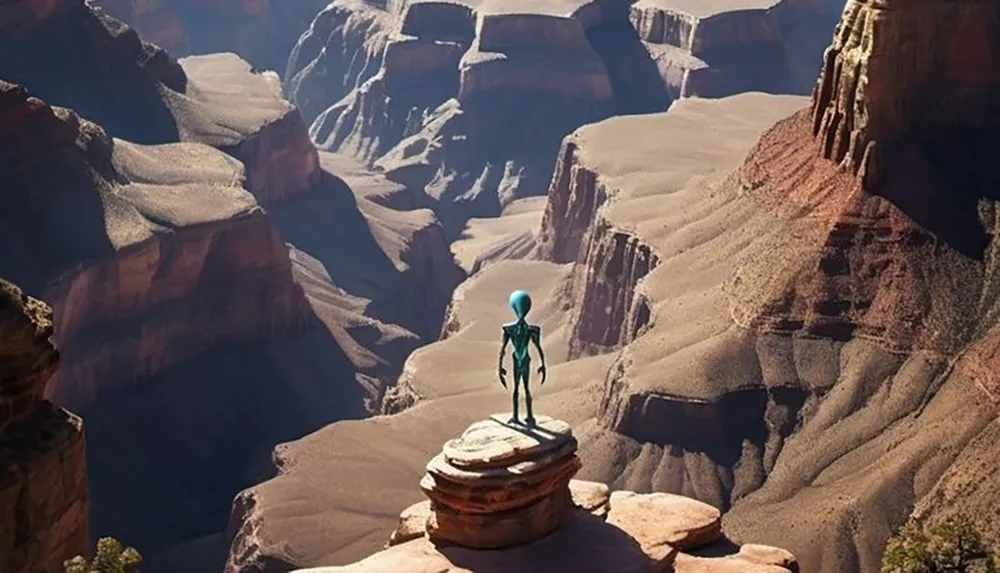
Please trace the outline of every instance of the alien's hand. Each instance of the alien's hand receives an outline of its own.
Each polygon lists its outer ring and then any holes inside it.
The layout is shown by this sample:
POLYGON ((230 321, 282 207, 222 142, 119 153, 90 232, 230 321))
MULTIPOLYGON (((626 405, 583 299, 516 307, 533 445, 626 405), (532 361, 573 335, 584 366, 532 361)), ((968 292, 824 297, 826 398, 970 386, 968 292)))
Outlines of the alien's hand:
POLYGON ((498 370, 498 374, 499 380, 502 386, 506 389, 507 387, 505 378, 507 373, 507 371, 501 366, 498 370))
POLYGON ((539 367, 537 371, 538 373, 541 377, 541 384, 545 384, 546 374, 546 368, 544 364, 539 367))

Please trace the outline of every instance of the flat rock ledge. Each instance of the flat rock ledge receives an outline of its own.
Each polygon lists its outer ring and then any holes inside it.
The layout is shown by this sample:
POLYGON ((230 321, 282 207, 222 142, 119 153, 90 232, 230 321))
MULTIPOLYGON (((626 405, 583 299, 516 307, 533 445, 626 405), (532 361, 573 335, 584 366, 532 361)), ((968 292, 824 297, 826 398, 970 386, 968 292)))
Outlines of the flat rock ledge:
POLYGON ((509 571, 524 573, 667 573, 783 573, 800 571, 794 556, 781 548, 747 544, 738 551, 716 557, 697 556, 693 552, 725 544, 719 509, 687 497, 664 493, 640 494, 628 491, 611 491, 605 484, 571 479, 582 465, 576 454, 577 442, 568 423, 542 416, 533 428, 507 423, 507 415, 496 415, 471 425, 460 437, 446 443, 442 451, 429 462, 420 486, 429 499, 404 509, 385 549, 352 565, 303 569, 299 573, 465 573, 509 571))

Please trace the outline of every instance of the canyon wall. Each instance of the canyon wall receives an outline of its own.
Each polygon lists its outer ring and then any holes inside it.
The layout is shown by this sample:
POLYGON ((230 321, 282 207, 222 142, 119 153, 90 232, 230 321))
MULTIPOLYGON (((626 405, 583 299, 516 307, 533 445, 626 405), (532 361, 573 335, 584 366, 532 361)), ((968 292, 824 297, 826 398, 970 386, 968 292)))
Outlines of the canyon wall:
POLYGON ((823 156, 856 172, 877 174, 881 152, 898 138, 924 130, 968 128, 993 128, 997 127, 996 103, 1000 97, 1000 35, 997 30, 998 8, 994 3, 971 1, 946 4, 927 0, 903 4, 890 1, 849 0, 831 45, 826 51, 820 79, 815 88, 813 111, 814 132, 821 142, 823 156))
POLYGON ((763 91, 771 93, 807 93, 812 87, 823 50, 843 3, 835 0, 810 1, 780 0, 732 4, 731 9, 725 2, 702 8, 668 0, 645 0, 631 4, 630 19, 655 59, 674 97, 721 97, 745 91, 763 91))
POLYGON ((127 23, 146 40, 165 49, 175 56, 182 56, 224 52, 235 52, 261 69, 283 71, 290 51, 313 17, 327 3, 323 0, 294 0, 277 3, 267 0, 225 0, 206 2, 187 0, 163 0, 147 1, 125 0, 89 0, 92 5, 127 23))
POLYGON ((289 87, 309 119, 313 109, 320 110, 309 131, 321 148, 350 154, 383 170, 388 177, 417 191, 418 204, 435 210, 453 239, 469 217, 497 215, 504 206, 521 197, 542 194, 548 185, 551 165, 562 137, 580 125, 616 113, 664 109, 670 102, 653 64, 629 22, 626 2, 594 2, 524 11, 462 3, 419 2, 380 7, 372 3, 338 2, 316 18, 312 31, 301 39, 294 77, 289 87), (304 66, 305 52, 318 52, 317 32, 329 28, 339 23, 326 51, 304 66), (319 89, 326 74, 346 73, 346 83, 319 89))
POLYGON ((46 381, 58 367, 59 356, 51 341, 53 329, 51 308, 43 302, 27 296, 15 285, 0 279, 0 517, 0 569, 12 573, 30 573, 60 569, 63 561, 90 552, 88 520, 88 498, 83 428, 80 418, 42 399, 46 381))

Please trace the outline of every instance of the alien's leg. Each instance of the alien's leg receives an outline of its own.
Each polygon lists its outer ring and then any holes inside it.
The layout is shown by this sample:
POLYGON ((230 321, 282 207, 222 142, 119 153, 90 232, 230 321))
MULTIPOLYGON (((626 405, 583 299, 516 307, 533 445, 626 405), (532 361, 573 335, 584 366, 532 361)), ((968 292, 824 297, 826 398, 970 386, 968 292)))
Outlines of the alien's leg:
POLYGON ((518 418, 519 400, 519 389, 520 365, 515 357, 514 361, 513 376, 513 386, 512 409, 512 416, 508 421, 508 423, 520 423, 518 418))
POLYGON ((526 360, 522 365, 523 369, 521 373, 521 378, 523 381, 524 387, 527 416, 525 420, 528 426, 535 426, 535 419, 533 415, 532 404, 532 397, 530 391, 530 360, 526 360))

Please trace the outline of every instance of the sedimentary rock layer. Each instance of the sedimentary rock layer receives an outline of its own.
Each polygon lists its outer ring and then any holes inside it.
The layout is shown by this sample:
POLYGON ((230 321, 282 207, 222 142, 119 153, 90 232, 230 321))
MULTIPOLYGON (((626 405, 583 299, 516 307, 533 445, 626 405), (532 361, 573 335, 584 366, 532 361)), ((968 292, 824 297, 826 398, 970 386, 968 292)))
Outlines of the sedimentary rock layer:
POLYGON ((7 118, 3 127, 12 134, 31 133, 28 146, 19 138, 3 149, 8 202, 0 215, 5 243, 21 247, 3 251, 3 273, 50 299, 55 310, 55 340, 64 349, 62 366, 48 385, 47 396, 80 409, 102 392, 189 359, 210 346, 293 332, 306 324, 310 313, 300 288, 293 283, 284 244, 251 195, 241 187, 242 169, 238 162, 205 146, 184 143, 152 148, 108 138, 102 129, 61 108, 52 109, 18 88, 5 83, 0 100, 7 118), (252 314, 235 311, 266 300, 268 304, 252 314))
POLYGON ((773 93, 808 93, 812 87, 827 38, 844 3, 834 0, 807 1, 791 0, 726 0, 719 2, 693 2, 686 0, 643 0, 630 5, 630 19, 650 51, 671 93, 677 97, 721 97, 745 91, 763 91, 773 93))
POLYGON ((89 552, 88 503, 85 452, 81 419, 42 399, 45 383, 58 366, 59 356, 51 341, 53 329, 51 308, 43 302, 25 295, 17 287, 0 278, 0 570, 13 573, 29 573, 59 568, 64 560, 89 552))
POLYGON ((813 130, 820 142, 823 156, 856 172, 878 171, 879 160, 885 148, 902 136, 928 130, 966 127, 995 128, 1000 120, 995 112, 1000 96, 1000 37, 1000 7, 989 1, 972 1, 948 3, 929 1, 910 2, 865 0, 848 0, 832 43, 825 53, 822 72, 814 93, 813 130))
POLYGON ((351 154, 382 169, 391 178, 417 190, 422 189, 421 203, 433 207, 453 238, 469 216, 493 216, 516 198, 542 194, 548 182, 551 160, 563 135, 580 125, 618 112, 664 109, 670 102, 651 60, 628 21, 626 2, 568 2, 542 6, 493 3, 411 2, 379 9, 368 2, 339 2, 318 17, 308 37, 303 37, 291 86, 294 99, 310 114, 314 108, 320 112, 310 131, 321 147, 351 154), (331 40, 335 45, 304 66, 302 54, 318 52, 316 34, 340 22, 331 40), (346 69, 348 81, 324 95, 319 87, 325 73, 346 69))
POLYGON ((575 456, 576 444, 568 423, 540 415, 534 428, 507 421, 508 414, 499 414, 470 426, 461 436, 446 443, 441 454, 430 461, 420 487, 431 501, 431 511, 425 524, 431 541, 481 549, 504 548, 540 540, 557 528, 570 507, 569 481, 580 467, 579 459, 575 456))
POLYGON ((222 150, 244 163, 247 185, 262 204, 272 206, 309 191, 319 176, 318 159, 298 112, 282 97, 280 83, 276 75, 252 70, 250 64, 230 53, 191 58, 180 64, 160 48, 142 41, 134 30, 82 0, 67 0, 58 4, 59 10, 45 10, 33 0, 24 0, 7 9, 31 12, 31 25, 17 25, 9 18, 0 43, 0 79, 23 85, 34 95, 53 105, 70 108, 85 118, 102 126, 110 136, 145 144, 184 142, 204 143, 222 150))

